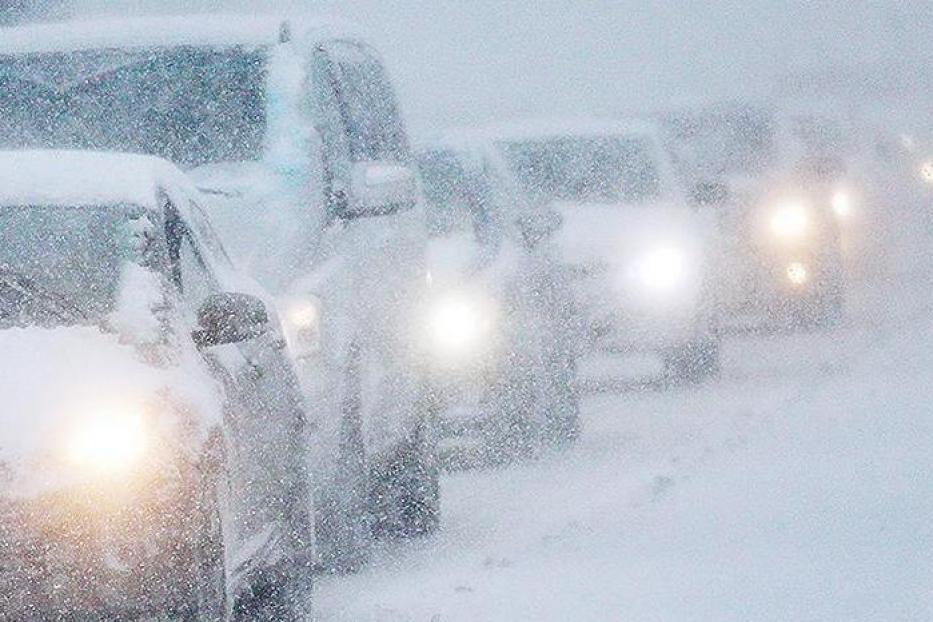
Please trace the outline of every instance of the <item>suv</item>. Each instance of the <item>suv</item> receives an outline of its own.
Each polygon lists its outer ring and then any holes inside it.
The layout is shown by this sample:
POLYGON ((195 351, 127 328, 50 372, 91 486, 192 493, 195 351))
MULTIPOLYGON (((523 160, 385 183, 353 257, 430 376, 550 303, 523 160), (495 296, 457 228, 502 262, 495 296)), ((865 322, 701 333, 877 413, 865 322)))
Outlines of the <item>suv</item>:
POLYGON ((3 399, 0 415, 0 619, 119 619, 176 616, 186 619, 296 619, 308 613, 314 547, 307 458, 307 427, 300 389, 277 326, 252 282, 234 272, 199 208, 197 192, 175 167, 155 158, 117 154, 38 152, 0 152, 0 331, 3 399))
POLYGON ((544 227, 560 224, 556 212, 532 209, 520 192, 498 173, 481 152, 472 152, 467 141, 444 137, 418 152, 419 168, 428 205, 426 217, 431 238, 428 249, 431 301, 425 322, 429 333, 424 340, 432 346, 432 373, 436 386, 446 403, 441 428, 450 439, 478 443, 479 461, 500 461, 531 452, 543 445, 560 445, 574 440, 578 433, 578 400, 574 386, 577 354, 573 296, 549 245, 544 227))
POLYGON ((427 418, 431 401, 419 372, 414 323, 425 285, 422 209, 412 158, 393 89, 377 53, 349 27, 321 20, 199 15, 193 16, 35 26, 0 31, 0 144, 23 146, 74 146, 135 151, 164 156, 186 168, 200 189, 213 196, 210 216, 225 243, 247 270, 278 297, 288 341, 315 414, 319 440, 315 445, 319 542, 325 565, 350 571, 366 560, 373 531, 418 534, 434 530, 439 518, 439 488, 427 418))
POLYGON ((695 381, 719 372, 718 269, 715 247, 717 228, 710 218, 694 209, 680 189, 653 125, 641 122, 607 121, 532 121, 488 128, 473 138, 502 176, 508 176, 539 210, 556 210, 561 222, 552 240, 568 272, 589 344, 596 352, 621 353, 646 352, 662 361, 665 379, 695 381))

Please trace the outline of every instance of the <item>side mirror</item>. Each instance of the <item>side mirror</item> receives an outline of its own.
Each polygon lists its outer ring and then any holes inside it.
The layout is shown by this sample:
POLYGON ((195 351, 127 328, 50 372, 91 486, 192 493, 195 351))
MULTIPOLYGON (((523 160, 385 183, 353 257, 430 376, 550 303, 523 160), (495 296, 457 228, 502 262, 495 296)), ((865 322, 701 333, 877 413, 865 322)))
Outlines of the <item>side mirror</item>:
POLYGON ((555 234, 563 224, 563 219, 559 212, 549 208, 537 208, 520 217, 517 221, 524 243, 528 248, 532 248, 555 234))
POLYGON ((695 205, 702 206, 711 206, 722 205, 728 202, 730 198, 730 191, 727 184, 720 182, 700 182, 692 189, 691 198, 695 205))
POLYGON ((392 162, 370 161, 354 163, 351 172, 350 196, 344 215, 349 218, 386 215, 409 208, 417 202, 418 188, 415 173, 410 167, 392 162))
POLYGON ((198 347, 206 347, 239 342, 261 335, 268 329, 269 319, 265 304, 259 299, 250 295, 239 293, 224 293, 210 295, 203 303, 198 312, 199 329, 193 331, 192 337, 198 347))

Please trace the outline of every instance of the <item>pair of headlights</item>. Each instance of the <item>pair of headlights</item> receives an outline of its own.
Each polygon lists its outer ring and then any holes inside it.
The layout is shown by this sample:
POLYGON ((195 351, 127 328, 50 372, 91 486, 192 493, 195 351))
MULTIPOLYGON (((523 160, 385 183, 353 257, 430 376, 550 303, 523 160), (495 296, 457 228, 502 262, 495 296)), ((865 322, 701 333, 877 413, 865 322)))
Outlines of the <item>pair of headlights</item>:
MULTIPOLYGON (((779 239, 792 240, 805 237, 813 227, 811 209, 804 201, 790 201, 780 205, 772 212, 769 223, 772 234, 779 239)), ((840 220, 844 220, 850 217, 855 203, 850 193, 845 190, 837 190, 830 198, 830 205, 835 216, 840 220)))
MULTIPOLYGON (((426 328, 426 336, 432 348, 442 355, 453 357, 465 356, 478 349, 492 334, 495 321, 494 303, 478 295, 472 295, 468 292, 452 292, 436 298, 429 305, 422 323, 426 328)), ((320 311, 318 303, 310 298, 287 301, 284 307, 283 316, 287 338, 294 354, 299 357, 307 355, 319 347, 320 311)))

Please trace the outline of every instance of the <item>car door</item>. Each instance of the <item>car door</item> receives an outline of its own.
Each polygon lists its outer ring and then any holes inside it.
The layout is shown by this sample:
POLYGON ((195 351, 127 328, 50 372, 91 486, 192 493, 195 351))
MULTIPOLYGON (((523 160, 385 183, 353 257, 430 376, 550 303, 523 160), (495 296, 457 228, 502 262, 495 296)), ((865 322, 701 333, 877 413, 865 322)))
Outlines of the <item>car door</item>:
MULTIPOLYGON (((233 581, 250 580, 258 570, 285 558, 307 568, 314 552, 311 532, 311 511, 306 462, 306 419, 294 372, 284 352, 284 345, 277 331, 270 329, 266 333, 240 343, 212 347, 201 352, 212 371, 225 387, 224 427, 226 438, 226 462, 230 491, 227 499, 230 521, 225 526, 227 542, 232 544, 228 553, 228 571, 233 581)), ((166 233, 173 282, 178 294, 182 314, 189 330, 196 328, 198 310, 210 295, 224 292, 222 273, 231 268, 215 269, 226 260, 209 249, 223 250, 215 238, 202 243, 202 239, 211 235, 197 205, 187 200, 187 213, 193 217, 186 221, 175 206, 184 198, 167 201, 166 233)))

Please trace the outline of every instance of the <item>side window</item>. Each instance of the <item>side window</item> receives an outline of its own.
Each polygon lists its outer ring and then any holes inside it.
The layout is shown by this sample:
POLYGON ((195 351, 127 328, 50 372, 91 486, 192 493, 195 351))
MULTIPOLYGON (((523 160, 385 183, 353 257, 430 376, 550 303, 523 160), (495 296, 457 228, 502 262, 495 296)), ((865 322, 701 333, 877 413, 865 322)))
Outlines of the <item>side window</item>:
POLYGON ((187 223, 182 219, 173 205, 169 203, 166 210, 166 232, 171 278, 182 304, 182 309, 190 323, 194 325, 199 307, 210 294, 218 291, 217 284, 207 265, 195 239, 187 223))
POLYGON ((347 204, 352 156, 338 96, 338 89, 331 61, 323 49, 318 49, 313 56, 311 72, 311 97, 316 127, 321 139, 322 147, 322 171, 323 195, 325 200, 327 213, 331 216, 340 215, 347 204))
POLYGON ((383 161, 407 163, 411 161, 411 156, 394 90, 383 66, 375 54, 361 44, 345 41, 333 41, 318 48, 316 55, 323 70, 328 74, 330 87, 335 98, 339 115, 352 161, 383 161))

